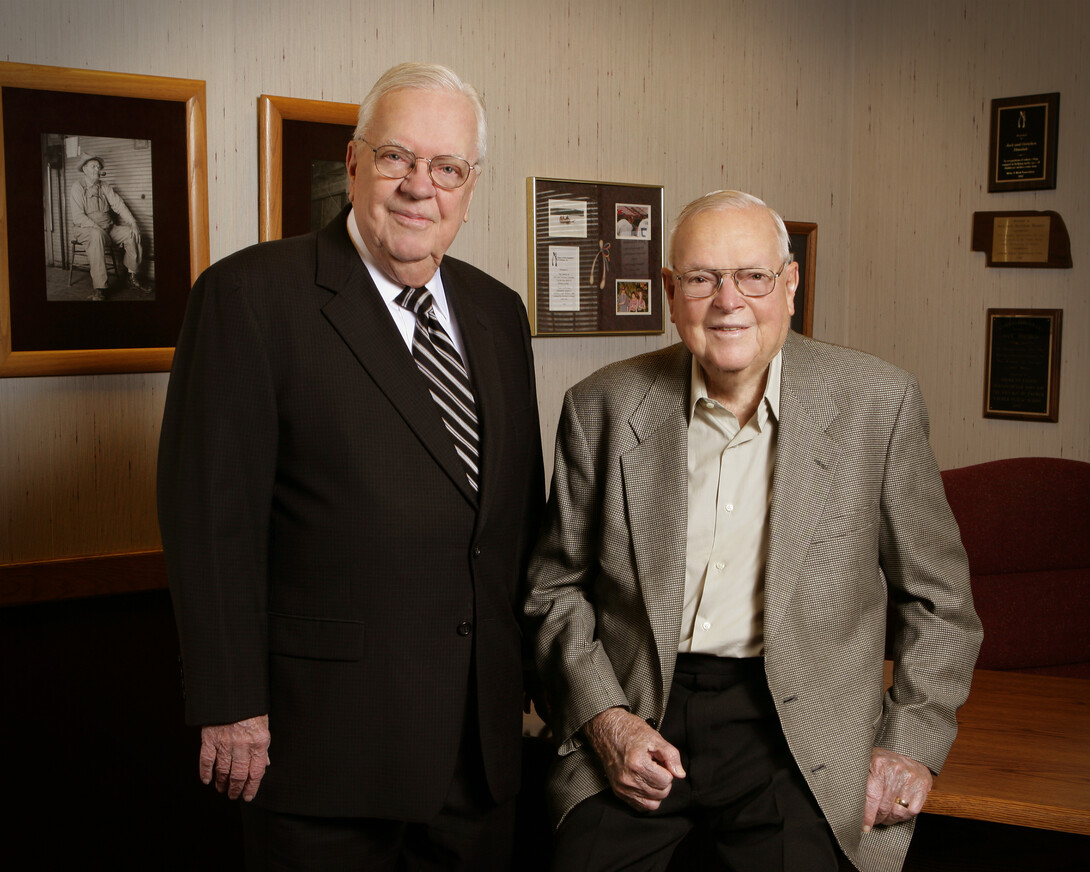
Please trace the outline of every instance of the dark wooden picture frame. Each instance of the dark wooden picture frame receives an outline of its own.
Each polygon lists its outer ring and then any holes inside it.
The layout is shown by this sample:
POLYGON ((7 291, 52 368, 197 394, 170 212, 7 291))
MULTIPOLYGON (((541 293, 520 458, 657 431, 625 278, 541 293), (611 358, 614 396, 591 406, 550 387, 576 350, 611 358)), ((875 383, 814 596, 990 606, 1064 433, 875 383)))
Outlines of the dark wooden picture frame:
POLYGON ((0 377, 155 371, 169 370, 190 287, 209 261, 204 81, 0 62, 0 377), (11 216, 41 215, 44 189, 41 136, 50 133, 76 133, 148 141, 156 157, 154 166, 156 263, 160 272, 154 302, 49 302, 46 297, 45 247, 39 221, 11 220, 11 216))
POLYGON ((988 192, 1055 189, 1058 138, 1059 92, 991 100, 988 192))
POLYGON ((987 321, 983 417, 1030 421, 1057 422, 1060 380, 1062 309, 987 309, 987 321))
POLYGON ((356 124, 359 106, 355 104, 261 95, 258 101, 259 147, 259 240, 266 241, 307 232, 311 229, 310 192, 311 162, 317 159, 343 161, 356 124))
POLYGON ((791 329, 808 337, 813 337, 813 315, 816 269, 817 223, 785 221, 792 253, 799 266, 799 284, 795 296, 795 312, 791 320, 791 329))
POLYGON ((663 333, 666 320, 661 270, 665 262, 664 187, 632 184, 531 177, 527 179, 529 313, 533 336, 613 335, 663 333), (634 288, 634 300, 627 299, 634 288))

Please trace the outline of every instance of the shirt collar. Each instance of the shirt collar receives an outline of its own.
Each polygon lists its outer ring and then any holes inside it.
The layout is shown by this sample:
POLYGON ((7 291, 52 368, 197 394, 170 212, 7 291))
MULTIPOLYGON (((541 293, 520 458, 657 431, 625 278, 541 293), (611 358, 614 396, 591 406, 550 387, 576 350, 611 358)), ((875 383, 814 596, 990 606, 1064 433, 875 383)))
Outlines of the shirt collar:
MULTIPOLYGON (((759 425, 763 427, 770 414, 778 421, 782 368, 782 347, 770 363, 764 392, 757 415, 759 425)), ((691 423, 696 405, 700 400, 705 399, 714 402, 708 395, 704 373, 694 355, 691 366, 691 374, 690 397, 688 409, 688 419, 691 423)))
MULTIPOLYGON (((389 306, 396 306, 395 299, 403 290, 403 286, 395 282, 380 269, 363 241, 356 222, 353 207, 347 216, 347 230, 353 244, 369 273, 380 295, 389 306)), ((426 285, 433 298, 437 310, 441 320, 449 320, 445 292, 440 271, 438 269, 426 285)))

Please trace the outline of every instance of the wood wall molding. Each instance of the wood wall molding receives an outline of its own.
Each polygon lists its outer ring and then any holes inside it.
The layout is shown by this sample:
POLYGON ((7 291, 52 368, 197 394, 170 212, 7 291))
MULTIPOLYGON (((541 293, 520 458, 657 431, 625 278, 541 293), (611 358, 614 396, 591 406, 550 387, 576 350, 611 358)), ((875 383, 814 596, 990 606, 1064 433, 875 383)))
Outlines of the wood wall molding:
POLYGON ((0 606, 16 605, 167 588, 165 560, 161 549, 140 552, 102 555, 80 558, 0 565, 0 606))

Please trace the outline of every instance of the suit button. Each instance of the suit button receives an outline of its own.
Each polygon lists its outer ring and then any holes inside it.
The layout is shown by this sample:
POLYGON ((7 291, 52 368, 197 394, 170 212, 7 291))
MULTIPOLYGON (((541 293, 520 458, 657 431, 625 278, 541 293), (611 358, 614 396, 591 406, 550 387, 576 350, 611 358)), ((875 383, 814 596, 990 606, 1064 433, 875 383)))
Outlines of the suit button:
POLYGON ((467 636, 471 634, 472 630, 472 624, 469 622, 463 622, 458 625, 457 629, 457 633, 461 636, 467 636))
POLYGON ((480 557, 482 552, 479 545, 475 545, 472 550, 472 555, 475 559, 480 557))

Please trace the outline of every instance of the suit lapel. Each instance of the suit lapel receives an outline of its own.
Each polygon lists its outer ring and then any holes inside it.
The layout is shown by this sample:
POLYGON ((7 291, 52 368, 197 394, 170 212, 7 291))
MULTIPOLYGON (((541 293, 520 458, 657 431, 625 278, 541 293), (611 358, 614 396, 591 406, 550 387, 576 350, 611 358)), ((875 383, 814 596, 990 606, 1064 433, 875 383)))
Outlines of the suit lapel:
POLYGON ((343 212, 316 236, 316 283, 334 293, 322 308, 322 313, 349 347, 356 358, 463 495, 472 503, 477 502, 466 478, 465 470, 455 451, 452 440, 409 352, 367 270, 351 242, 345 226, 348 212, 343 212))
POLYGON ((801 339, 791 332, 783 350, 783 371, 770 522, 770 534, 765 583, 765 629, 766 643, 775 637, 800 576, 805 558, 828 494, 841 449, 838 443, 827 435, 827 430, 839 411, 801 339))
POLYGON ((687 429, 686 402, 689 395, 690 355, 680 343, 629 420, 638 444, 622 455, 621 462, 626 506, 640 584, 664 677, 671 676, 676 657, 685 584, 688 486, 687 481, 687 429))

